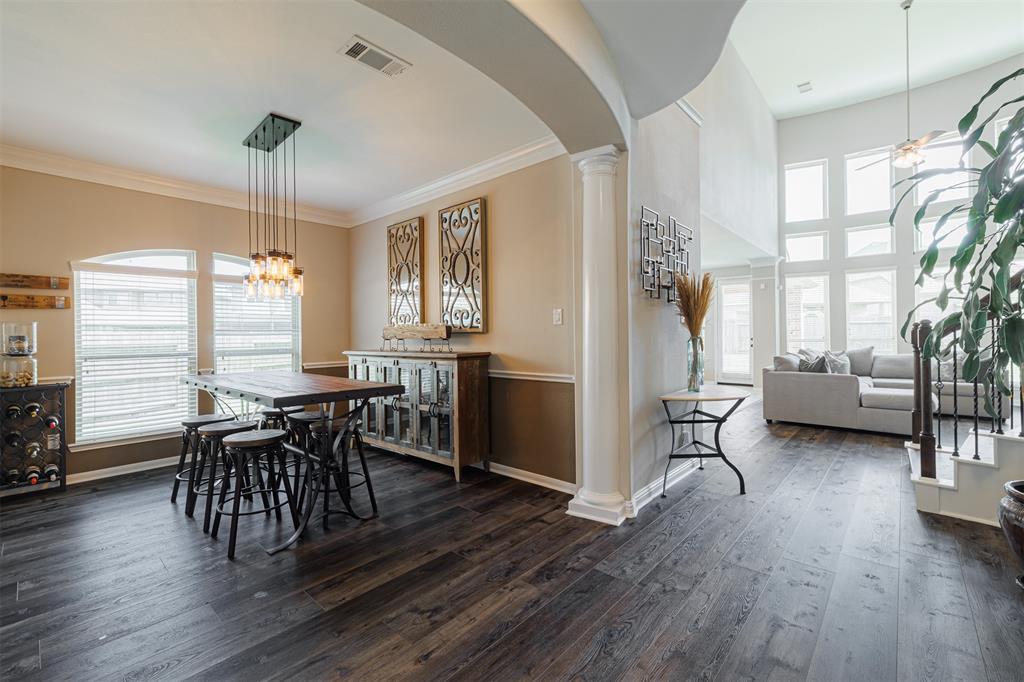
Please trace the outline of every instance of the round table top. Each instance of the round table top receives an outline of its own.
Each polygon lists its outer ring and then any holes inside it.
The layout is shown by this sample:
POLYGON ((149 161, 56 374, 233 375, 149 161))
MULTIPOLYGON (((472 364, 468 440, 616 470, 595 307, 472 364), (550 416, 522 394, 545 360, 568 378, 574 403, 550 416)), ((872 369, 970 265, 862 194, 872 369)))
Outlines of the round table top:
POLYGON ((750 393, 738 387, 725 385, 710 384, 702 387, 700 392, 691 392, 684 389, 660 396, 659 401, 672 401, 695 402, 740 400, 749 397, 750 393))

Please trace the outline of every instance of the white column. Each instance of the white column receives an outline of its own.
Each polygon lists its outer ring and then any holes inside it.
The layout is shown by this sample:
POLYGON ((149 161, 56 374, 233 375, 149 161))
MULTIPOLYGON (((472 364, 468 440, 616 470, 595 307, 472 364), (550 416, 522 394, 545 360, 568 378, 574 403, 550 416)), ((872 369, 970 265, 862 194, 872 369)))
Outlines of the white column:
POLYGON ((625 499, 620 490, 620 401, 618 332, 622 323, 618 307, 618 288, 623 284, 617 275, 619 258, 616 219, 616 169, 619 155, 614 147, 608 146, 573 155, 582 175, 581 360, 576 374, 580 385, 581 454, 582 474, 581 485, 568 507, 568 514, 617 525, 625 519, 625 499))

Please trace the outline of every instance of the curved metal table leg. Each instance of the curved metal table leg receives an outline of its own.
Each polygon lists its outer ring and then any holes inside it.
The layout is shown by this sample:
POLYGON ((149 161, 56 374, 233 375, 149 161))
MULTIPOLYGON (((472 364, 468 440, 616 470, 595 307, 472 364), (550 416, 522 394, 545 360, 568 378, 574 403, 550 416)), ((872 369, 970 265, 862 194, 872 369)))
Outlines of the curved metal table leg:
POLYGON ((721 446, 720 435, 722 427, 745 399, 746 395, 737 399, 732 406, 721 415, 717 415, 701 410, 698 406, 673 418, 667 401, 662 401, 672 432, 672 443, 663 478, 663 489, 661 497, 666 497, 667 477, 673 459, 698 459, 700 470, 703 470, 703 458, 720 459, 737 475, 740 485, 740 494, 746 494, 745 481, 741 472, 726 456, 721 446), (714 448, 696 438, 696 425, 705 424, 715 424, 714 441, 714 448), (676 433, 675 428, 677 424, 691 426, 691 441, 676 448, 676 433), (693 452, 687 453, 682 450, 693 447, 693 452))

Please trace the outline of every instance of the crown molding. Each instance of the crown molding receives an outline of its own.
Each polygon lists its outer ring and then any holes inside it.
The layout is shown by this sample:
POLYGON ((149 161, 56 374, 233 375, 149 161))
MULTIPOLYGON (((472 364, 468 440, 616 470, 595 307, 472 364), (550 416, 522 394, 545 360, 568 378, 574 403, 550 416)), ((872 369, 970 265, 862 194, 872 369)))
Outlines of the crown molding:
MULTIPOLYGON (((551 159, 567 152, 555 136, 548 136, 408 191, 350 212, 337 211, 299 204, 298 213, 299 220, 345 228, 354 227, 551 159)), ((0 165, 121 188, 244 210, 248 208, 248 196, 244 193, 140 172, 12 145, 0 144, 0 165)))
MULTIPOLYGON (((243 210, 248 209, 248 196, 244 193, 160 176, 73 158, 47 152, 4 144, 0 146, 0 165, 9 167, 154 194, 243 210)), ((297 207, 299 220, 339 227, 350 227, 349 214, 301 204, 297 207)))
POLYGON ((360 225, 411 208, 424 203, 565 154, 566 150, 556 137, 552 135, 522 146, 429 183, 354 211, 350 215, 352 226, 360 225))

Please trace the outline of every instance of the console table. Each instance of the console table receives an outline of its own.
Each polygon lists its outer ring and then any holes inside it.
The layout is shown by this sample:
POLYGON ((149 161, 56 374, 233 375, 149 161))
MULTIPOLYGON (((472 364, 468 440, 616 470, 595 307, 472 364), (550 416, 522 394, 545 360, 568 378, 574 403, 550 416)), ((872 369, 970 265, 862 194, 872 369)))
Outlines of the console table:
POLYGON ((677 459, 699 459, 702 470, 704 458, 719 458, 736 473, 740 484, 740 494, 745 494, 745 484, 742 474, 727 458, 721 448, 720 433, 722 427, 731 415, 750 394, 736 387, 719 385, 706 385, 698 392, 690 392, 685 389, 660 396, 672 431, 671 449, 669 453, 664 476, 662 497, 666 497, 667 477, 672 460, 677 459), (696 438, 696 428, 698 424, 715 424, 713 447, 696 438), (691 440, 677 448, 676 425, 690 426, 691 440), (703 402, 722 402, 728 407, 720 416, 701 409, 703 402), (674 403, 685 403, 686 407, 682 413, 675 415, 671 413, 670 406, 674 403))
POLYGON ((456 481, 460 480, 461 468, 487 459, 489 452, 489 417, 488 352, 345 351, 349 364, 349 376, 356 379, 402 385, 405 390, 400 396, 371 399, 364 409, 362 432, 366 443, 379 448, 428 460, 452 467, 456 481))

